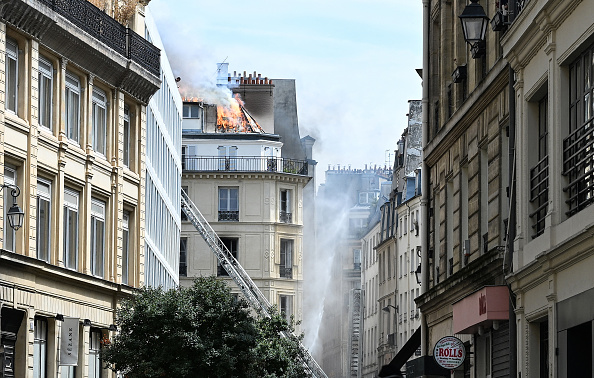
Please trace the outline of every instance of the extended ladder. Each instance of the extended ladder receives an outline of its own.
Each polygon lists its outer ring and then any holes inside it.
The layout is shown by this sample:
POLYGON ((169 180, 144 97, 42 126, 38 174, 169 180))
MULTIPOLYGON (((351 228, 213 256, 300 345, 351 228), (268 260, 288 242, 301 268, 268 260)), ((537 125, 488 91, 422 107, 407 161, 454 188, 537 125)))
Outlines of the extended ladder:
MULTIPOLYGON (((270 317, 274 309, 243 268, 223 243, 216 233, 184 191, 183 189, 181 192, 181 209, 203 238, 215 255, 220 263, 237 285, 253 308, 260 311, 265 317, 270 317)), ((288 333, 282 332, 282 336, 294 339, 297 341, 302 354, 303 362, 312 376, 318 378, 327 378, 327 376, 308 351, 297 339, 295 335, 288 333)))

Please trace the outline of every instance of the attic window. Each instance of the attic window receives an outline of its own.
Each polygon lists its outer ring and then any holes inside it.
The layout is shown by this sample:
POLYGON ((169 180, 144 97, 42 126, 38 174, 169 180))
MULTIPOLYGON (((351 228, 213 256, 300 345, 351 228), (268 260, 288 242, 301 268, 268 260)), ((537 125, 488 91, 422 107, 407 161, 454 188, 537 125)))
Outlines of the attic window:
POLYGON ((200 106, 197 104, 184 104, 183 107, 183 118, 192 118, 199 119, 200 117, 200 106))

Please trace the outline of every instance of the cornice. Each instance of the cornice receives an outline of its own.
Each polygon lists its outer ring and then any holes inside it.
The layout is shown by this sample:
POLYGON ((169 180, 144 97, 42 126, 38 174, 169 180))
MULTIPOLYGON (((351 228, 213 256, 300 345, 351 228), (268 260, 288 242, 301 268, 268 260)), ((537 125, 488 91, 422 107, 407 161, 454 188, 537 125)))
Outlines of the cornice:
POLYGON ((280 173, 258 172, 182 172, 182 179, 221 179, 225 180, 234 179, 265 180, 270 180, 288 182, 308 183, 312 178, 312 177, 300 175, 280 173))

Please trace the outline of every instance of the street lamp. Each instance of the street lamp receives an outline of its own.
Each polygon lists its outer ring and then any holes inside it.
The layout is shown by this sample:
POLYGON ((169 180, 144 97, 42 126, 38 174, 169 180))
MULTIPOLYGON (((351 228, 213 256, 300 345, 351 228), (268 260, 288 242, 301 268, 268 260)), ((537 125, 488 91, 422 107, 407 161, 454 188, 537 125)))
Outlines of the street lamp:
POLYGON ((390 311, 390 307, 394 308, 396 311, 397 312, 398 312, 398 308, 396 305, 396 307, 390 304, 386 306, 387 307, 382 308, 382 310, 389 313, 390 311))
POLYGON ((17 198, 20 194, 20 189, 17 185, 9 184, 1 184, 0 191, 7 188, 11 190, 10 194, 13 196, 13 204, 10 208, 6 214, 10 225, 15 231, 21 228, 23 224, 24 217, 24 213, 22 209, 18 206, 17 202, 17 198))
POLYGON ((472 2, 467 5, 459 17, 461 21, 465 41, 469 44, 474 46, 476 44, 484 41, 487 27, 489 22, 489 19, 482 6, 478 4, 478 0, 469 0, 472 2))

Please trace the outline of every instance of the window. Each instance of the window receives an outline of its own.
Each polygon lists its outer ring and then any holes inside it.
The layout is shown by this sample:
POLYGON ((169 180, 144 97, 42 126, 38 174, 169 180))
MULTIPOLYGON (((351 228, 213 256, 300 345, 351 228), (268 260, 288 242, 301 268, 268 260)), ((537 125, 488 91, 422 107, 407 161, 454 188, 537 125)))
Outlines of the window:
POLYGON ((280 255, 280 277, 285 278, 293 278, 292 272, 293 262, 293 240, 281 239, 280 244, 281 242, 280 255))
POLYGON ((289 323, 293 314, 293 309, 292 296, 284 295, 280 295, 279 298, 279 309, 281 314, 281 316, 282 314, 289 323))
POLYGON ((538 153, 538 161, 534 167, 530 169, 530 202, 532 203, 534 211, 529 216, 533 222, 533 239, 544 232, 545 224, 545 218, 548 208, 548 164, 547 141, 548 136, 547 119, 547 105, 548 97, 545 96, 538 104, 538 153))
MULTIPOLYGON (((236 238, 221 238, 220 240, 233 257, 233 258, 237 259, 238 257, 238 239, 236 238)), ((218 276, 228 276, 228 274, 224 267, 222 265, 218 264, 217 273, 218 276)))
POLYGON ((101 330, 97 329, 91 329, 89 336, 89 373, 88 378, 101 378, 101 362, 100 357, 101 341, 102 335, 101 330))
MULTIPOLYGON (((11 190, 12 189, 8 188, 3 191, 4 199, 4 249, 15 252, 16 248, 16 232, 9 224, 7 214, 10 208, 14 204, 14 199, 11 194, 11 190)), ((12 185, 16 185, 17 177, 16 169, 13 167, 5 166, 4 173, 4 184, 12 185)))
POLYGON ((280 222, 285 223, 292 223, 291 200, 291 190, 280 190, 280 211, 279 218, 280 222))
POLYGON ((18 43, 13 38, 7 38, 6 41, 5 73, 6 87, 5 89, 6 93, 6 109, 16 113, 18 104, 17 102, 18 94, 18 43))
POLYGON ((361 250, 359 249, 354 249, 353 251, 353 255, 354 269, 356 270, 360 270, 361 268, 361 250))
POLYGON ((238 197, 238 193, 239 189, 235 187, 236 188, 219 188, 219 208, 218 221, 239 221, 238 197))
POLYGON ((128 284, 129 282, 130 244, 130 237, 129 228, 130 212, 124 211, 123 215, 122 226, 123 230, 122 239, 122 284, 128 284))
POLYGON ((78 259, 77 250, 78 252, 78 221, 79 199, 79 193, 66 189, 64 195, 64 265, 68 268, 73 269, 77 269, 78 259))
POLYGON ((220 170, 237 170, 237 153, 238 147, 234 146, 218 146, 219 167, 217 168, 220 170))
POLYGON ((33 377, 38 378, 47 378, 47 319, 35 318, 34 329, 34 339, 33 362, 33 377))
POLYGON ((93 198, 91 206, 91 270, 93 275, 103 277, 104 273, 105 236, 105 203, 94 199, 93 198))
POLYGON ((129 168, 130 164, 130 111, 129 106, 125 105, 124 109, 123 136, 123 165, 129 168))
POLYGON ((200 111, 201 109, 199 104, 184 104, 183 107, 183 118, 194 118, 199 119, 200 117, 200 111))
POLYGON ((44 261, 49 262, 50 255, 51 231, 51 184, 44 180, 38 180, 37 185, 37 233, 36 237, 37 241, 37 258, 44 261))
POLYGON ((75 378, 75 366, 60 366, 60 378, 75 378))
POLYGON ((107 122, 106 111, 107 101, 105 92, 97 88, 94 88, 92 96, 92 129, 93 135, 92 146, 94 150, 106 156, 106 132, 107 128, 106 123, 107 122))
POLYGON ((67 72, 66 76, 65 97, 65 120, 66 134, 68 138, 75 141, 79 142, 80 112, 81 95, 80 80, 75 76, 67 72))
POLYGON ((405 236, 407 234, 408 226, 408 215, 405 215, 404 218, 404 225, 403 230, 405 236))
POLYGON ((38 78, 39 92, 38 104, 39 120, 40 125, 51 130, 52 128, 53 79, 53 67, 49 60, 48 60, 40 56, 38 64, 39 70, 38 78))
POLYGON ((180 240, 180 250, 179 271, 179 276, 182 277, 186 277, 187 275, 187 237, 181 237, 180 240))

